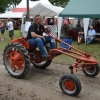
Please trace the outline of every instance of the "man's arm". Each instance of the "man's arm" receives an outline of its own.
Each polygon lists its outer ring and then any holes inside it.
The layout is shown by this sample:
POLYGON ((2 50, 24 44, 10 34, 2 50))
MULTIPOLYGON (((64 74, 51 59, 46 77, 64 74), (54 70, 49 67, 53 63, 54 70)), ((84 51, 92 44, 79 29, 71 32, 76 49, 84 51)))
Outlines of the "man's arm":
POLYGON ((40 38, 44 40, 45 42, 45 40, 44 36, 39 35, 34 32, 31 32, 31 36, 34 38, 40 38))
POLYGON ((94 29, 93 34, 94 37, 96 35, 96 31, 94 29))
POLYGON ((3 22, 0 26, 1 29, 4 25, 3 22))
POLYGON ((34 32, 31 32, 31 36, 34 38, 42 38, 44 36, 39 35, 34 32))
POLYGON ((7 27, 9 27, 9 21, 7 24, 7 27))

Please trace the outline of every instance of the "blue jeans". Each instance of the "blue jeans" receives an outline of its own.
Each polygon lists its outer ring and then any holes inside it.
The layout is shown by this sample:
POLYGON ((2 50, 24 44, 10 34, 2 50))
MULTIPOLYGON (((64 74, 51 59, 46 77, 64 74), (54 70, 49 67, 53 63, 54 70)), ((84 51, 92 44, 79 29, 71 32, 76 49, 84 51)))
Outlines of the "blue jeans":
POLYGON ((86 43, 89 44, 93 41, 95 37, 89 38, 88 36, 86 39, 86 43))
POLYGON ((45 40, 45 41, 40 38, 32 38, 28 40, 28 42, 31 46, 35 46, 38 47, 43 57, 47 55, 45 50, 44 47, 45 44, 50 43, 51 49, 55 49, 56 47, 55 42, 53 42, 51 41, 52 37, 48 36, 44 36, 45 40))

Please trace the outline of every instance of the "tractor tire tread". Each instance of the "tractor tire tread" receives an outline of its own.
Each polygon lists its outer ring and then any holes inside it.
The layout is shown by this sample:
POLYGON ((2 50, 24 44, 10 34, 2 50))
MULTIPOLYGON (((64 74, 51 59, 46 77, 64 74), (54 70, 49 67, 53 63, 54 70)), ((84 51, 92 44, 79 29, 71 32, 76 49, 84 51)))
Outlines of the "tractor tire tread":
MULTIPOLYGON (((84 74, 89 77, 94 77, 98 75, 100 71, 100 67, 99 64, 94 65, 96 66, 96 72, 93 74, 88 74, 84 69, 83 72, 84 74)), ((83 68, 84 68, 84 67, 83 66, 83 68)))
POLYGON ((63 76, 62 76, 59 81, 59 84, 62 91, 66 94, 70 96, 77 96, 80 92, 82 88, 80 80, 74 75, 72 74, 68 74, 63 76), (62 87, 62 81, 65 79, 72 79, 70 80, 74 81, 75 84, 77 89, 76 90, 73 94, 70 94, 64 91, 64 89, 62 87))
POLYGON ((5 68, 8 72, 9 73, 12 75, 10 76, 12 76, 19 79, 22 78, 23 78, 27 75, 29 71, 30 61, 30 57, 28 55, 28 51, 24 49, 26 48, 21 45, 17 43, 10 43, 5 47, 3 55, 3 60, 5 67, 5 68), (13 46, 14 46, 20 50, 24 57, 25 63, 25 68, 23 72, 22 71, 21 75, 16 75, 16 76, 12 74, 7 70, 6 64, 5 63, 5 59, 4 61, 5 57, 4 59, 5 55, 5 51, 10 47, 13 46))

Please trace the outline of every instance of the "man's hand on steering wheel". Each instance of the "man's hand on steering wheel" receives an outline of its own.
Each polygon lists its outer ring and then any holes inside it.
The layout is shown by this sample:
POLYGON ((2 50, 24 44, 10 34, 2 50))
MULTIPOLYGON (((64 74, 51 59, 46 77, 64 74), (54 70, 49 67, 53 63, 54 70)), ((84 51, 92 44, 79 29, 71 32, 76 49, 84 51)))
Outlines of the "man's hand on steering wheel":
POLYGON ((45 42, 45 40, 44 36, 41 36, 41 37, 45 42))

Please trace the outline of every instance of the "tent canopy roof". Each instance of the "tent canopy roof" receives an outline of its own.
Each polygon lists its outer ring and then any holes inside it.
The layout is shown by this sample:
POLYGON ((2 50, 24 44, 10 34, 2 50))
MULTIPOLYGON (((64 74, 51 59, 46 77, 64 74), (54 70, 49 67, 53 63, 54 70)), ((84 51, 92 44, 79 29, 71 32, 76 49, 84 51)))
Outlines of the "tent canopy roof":
MULTIPOLYGON (((26 8, 27 5, 27 1, 25 0, 21 0, 21 2, 15 7, 18 8, 26 8)), ((34 5, 39 3, 39 1, 31 1, 29 0, 29 5, 31 9, 34 5)))
MULTIPOLYGON (((30 15, 34 15, 39 14, 43 16, 49 17, 58 15, 63 9, 63 8, 51 5, 42 3, 39 3, 36 5, 31 9, 30 8, 30 13, 29 11, 30 15)), ((26 15, 27 13, 26 12, 22 15, 26 15)))
MULTIPOLYGON (((0 18, 22 18, 23 13, 26 12, 27 8, 26 0, 22 0, 16 7, 17 8, 15 8, 11 11, 4 13, 0 14, 0 18)), ((42 3, 46 5, 50 5, 48 6, 53 5, 48 1, 50 0, 45 0, 33 1, 29 0, 29 7, 30 9, 36 5, 40 3, 42 3)))
MULTIPOLYGON (((27 2, 24 0, 23 0, 15 7, 17 8, 12 9, 12 12, 26 12, 27 10, 27 2)), ((43 4, 53 5, 47 0, 43 0, 35 1, 31 1, 29 0, 29 7, 30 9, 39 3, 45 3, 43 4)))
POLYGON ((100 9, 99 11, 100 7, 100 0, 70 0, 70 1, 63 11, 59 14, 59 16, 64 17, 71 17, 86 18, 100 18, 100 9))
POLYGON ((22 13, 17 12, 19 13, 14 13, 11 11, 7 12, 2 14, 0 14, 0 18, 21 18, 22 17, 22 13))
MULTIPOLYGON (((36 4, 41 3, 52 5, 48 0, 43 0, 33 1, 29 0, 29 4, 30 8, 31 8, 36 5, 36 4)), ((26 8, 27 3, 26 0, 22 0, 16 7, 17 8, 26 8)))

